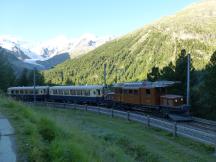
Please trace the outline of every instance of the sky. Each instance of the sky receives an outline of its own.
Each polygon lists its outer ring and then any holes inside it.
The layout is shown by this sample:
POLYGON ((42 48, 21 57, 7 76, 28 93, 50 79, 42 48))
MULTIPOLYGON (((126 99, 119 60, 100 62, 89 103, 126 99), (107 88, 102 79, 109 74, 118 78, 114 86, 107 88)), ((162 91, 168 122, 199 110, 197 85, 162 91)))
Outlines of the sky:
POLYGON ((62 35, 72 38, 78 37, 86 33, 91 33, 101 37, 111 35, 117 36, 122 35, 137 29, 162 17, 170 15, 199 0, 0 0, 0 35, 9 35, 32 41, 41 41, 62 35))

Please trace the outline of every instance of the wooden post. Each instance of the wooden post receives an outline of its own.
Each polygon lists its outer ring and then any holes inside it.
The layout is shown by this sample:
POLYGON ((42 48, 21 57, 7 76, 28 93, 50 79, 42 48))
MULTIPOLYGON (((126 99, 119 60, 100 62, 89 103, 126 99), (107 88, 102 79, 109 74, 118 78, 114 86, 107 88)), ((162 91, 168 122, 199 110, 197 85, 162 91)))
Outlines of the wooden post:
POLYGON ((34 72, 33 79, 33 88, 34 86, 33 91, 33 96, 34 104, 36 104, 36 67, 34 67, 34 71, 32 72, 34 72))
POLYGON ((114 117, 114 114, 113 109, 112 107, 111 116, 114 117))
POLYGON ((214 143, 214 155, 216 158, 216 134, 215 132, 215 136, 214 140, 215 138, 214 143))
POLYGON ((176 137, 177 135, 177 131, 176 133, 177 129, 177 124, 178 123, 174 122, 173 127, 173 136, 176 137))
POLYGON ((147 126, 150 127, 150 117, 151 116, 147 115, 147 126))
POLYGON ((127 120, 130 121, 130 112, 128 110, 127 115, 127 120))
POLYGON ((106 84, 106 74, 107 76, 106 70, 106 66, 107 66, 105 62, 104 67, 104 83, 105 89, 107 85, 106 84))

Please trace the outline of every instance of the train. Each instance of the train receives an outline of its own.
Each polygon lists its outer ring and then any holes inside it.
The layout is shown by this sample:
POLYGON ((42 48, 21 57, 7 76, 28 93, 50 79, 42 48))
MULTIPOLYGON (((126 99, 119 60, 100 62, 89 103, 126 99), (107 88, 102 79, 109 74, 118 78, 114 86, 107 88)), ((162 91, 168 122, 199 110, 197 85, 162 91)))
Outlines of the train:
POLYGON ((148 81, 143 81, 141 82, 134 82, 118 83, 114 84, 108 88, 107 86, 103 85, 89 85, 67 86, 43 86, 15 87, 9 87, 7 91, 8 96, 12 97, 18 100, 27 101, 34 101, 32 100, 41 101, 57 102, 72 103, 81 104, 98 105, 102 105, 108 107, 123 108, 126 110, 150 110, 154 112, 159 112, 166 116, 172 116, 178 114, 189 114, 190 107, 184 104, 184 97, 181 95, 171 94, 167 93, 168 88, 173 86, 179 82, 173 81, 158 81, 154 82, 148 81))

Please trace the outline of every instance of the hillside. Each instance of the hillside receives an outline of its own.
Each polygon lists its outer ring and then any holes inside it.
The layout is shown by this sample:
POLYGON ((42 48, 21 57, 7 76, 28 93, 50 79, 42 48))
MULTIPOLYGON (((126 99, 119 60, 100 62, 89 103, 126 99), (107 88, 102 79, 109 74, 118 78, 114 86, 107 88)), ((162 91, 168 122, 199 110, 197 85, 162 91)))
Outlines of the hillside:
POLYGON ((87 84, 103 83, 103 64, 107 62, 107 82, 111 83, 117 80, 120 81, 133 81, 146 79, 146 75, 153 66, 163 67, 176 60, 178 55, 183 48, 192 54, 193 64, 196 69, 203 69, 208 62, 213 52, 216 48, 216 1, 212 0, 205 0, 191 5, 174 15, 162 18, 162 19, 145 26, 118 39, 116 39, 101 46, 90 52, 86 55, 72 60, 69 60, 57 66, 53 69, 44 72, 46 82, 62 84, 60 72, 64 73, 64 83, 87 84))
POLYGON ((188 161, 192 162, 203 161, 207 161, 211 162, 215 161, 215 157, 213 155, 214 148, 182 137, 175 138, 169 133, 158 129, 146 127, 142 124, 125 120, 118 118, 114 118, 89 112, 71 109, 67 110, 55 109, 44 107, 29 106, 1 96, 0 101, 0 112, 7 116, 15 129, 16 133, 16 152, 18 155, 18 161, 35 161, 39 162, 50 161, 60 161, 69 162, 73 161, 84 162, 101 162, 99 161, 108 162, 112 161, 119 162, 159 162, 188 161))

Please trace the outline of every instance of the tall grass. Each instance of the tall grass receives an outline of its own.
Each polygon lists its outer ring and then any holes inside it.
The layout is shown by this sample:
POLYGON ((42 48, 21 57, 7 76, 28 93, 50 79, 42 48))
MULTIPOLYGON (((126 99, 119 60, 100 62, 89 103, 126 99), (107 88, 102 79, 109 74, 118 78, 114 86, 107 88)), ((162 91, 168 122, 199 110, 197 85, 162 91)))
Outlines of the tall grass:
MULTIPOLYGON (((141 157, 137 151, 135 146, 129 146, 128 148, 122 149, 124 147, 123 143, 120 147, 117 146, 118 140, 113 143, 106 142, 106 139, 102 139, 106 145, 105 147, 99 143, 102 141, 97 141, 91 136, 87 134, 83 134, 79 129, 73 128, 68 130, 64 130, 60 127, 56 125, 56 123, 45 115, 34 111, 31 107, 20 102, 15 101, 1 96, 0 105, 1 109, 9 118, 16 129, 16 135, 19 153, 20 157, 18 157, 19 161, 42 162, 50 162, 48 161, 57 162, 85 162, 118 161, 135 161, 135 159, 141 157), (129 152, 129 157, 127 154, 129 152)), ((156 161, 149 158, 147 159, 151 161, 156 161)), ((145 161, 144 159, 141 161, 145 161)))
POLYGON ((4 113, 9 118, 16 130, 16 136, 18 155, 19 161, 42 162, 125 162, 146 162, 169 161, 177 160, 175 161, 203 161, 204 159, 207 161, 214 161, 214 159, 211 155, 213 151, 212 147, 207 146, 182 138, 173 138, 169 133, 157 129, 143 128, 143 125, 137 123, 125 121, 117 118, 112 118, 105 116, 77 110, 56 110, 40 107, 30 107, 22 103, 0 96, 0 111, 4 113))
POLYGON ((16 129, 17 141, 19 154, 22 157, 18 157, 19 161, 41 162, 56 161, 68 162, 75 161, 85 161, 88 159, 84 156, 82 156, 81 151, 79 147, 73 144, 73 140, 71 140, 70 134, 66 134, 61 128, 57 127, 55 123, 42 114, 36 113, 29 108, 28 106, 23 104, 1 96, 0 103, 1 110, 7 115, 15 127, 16 129))

